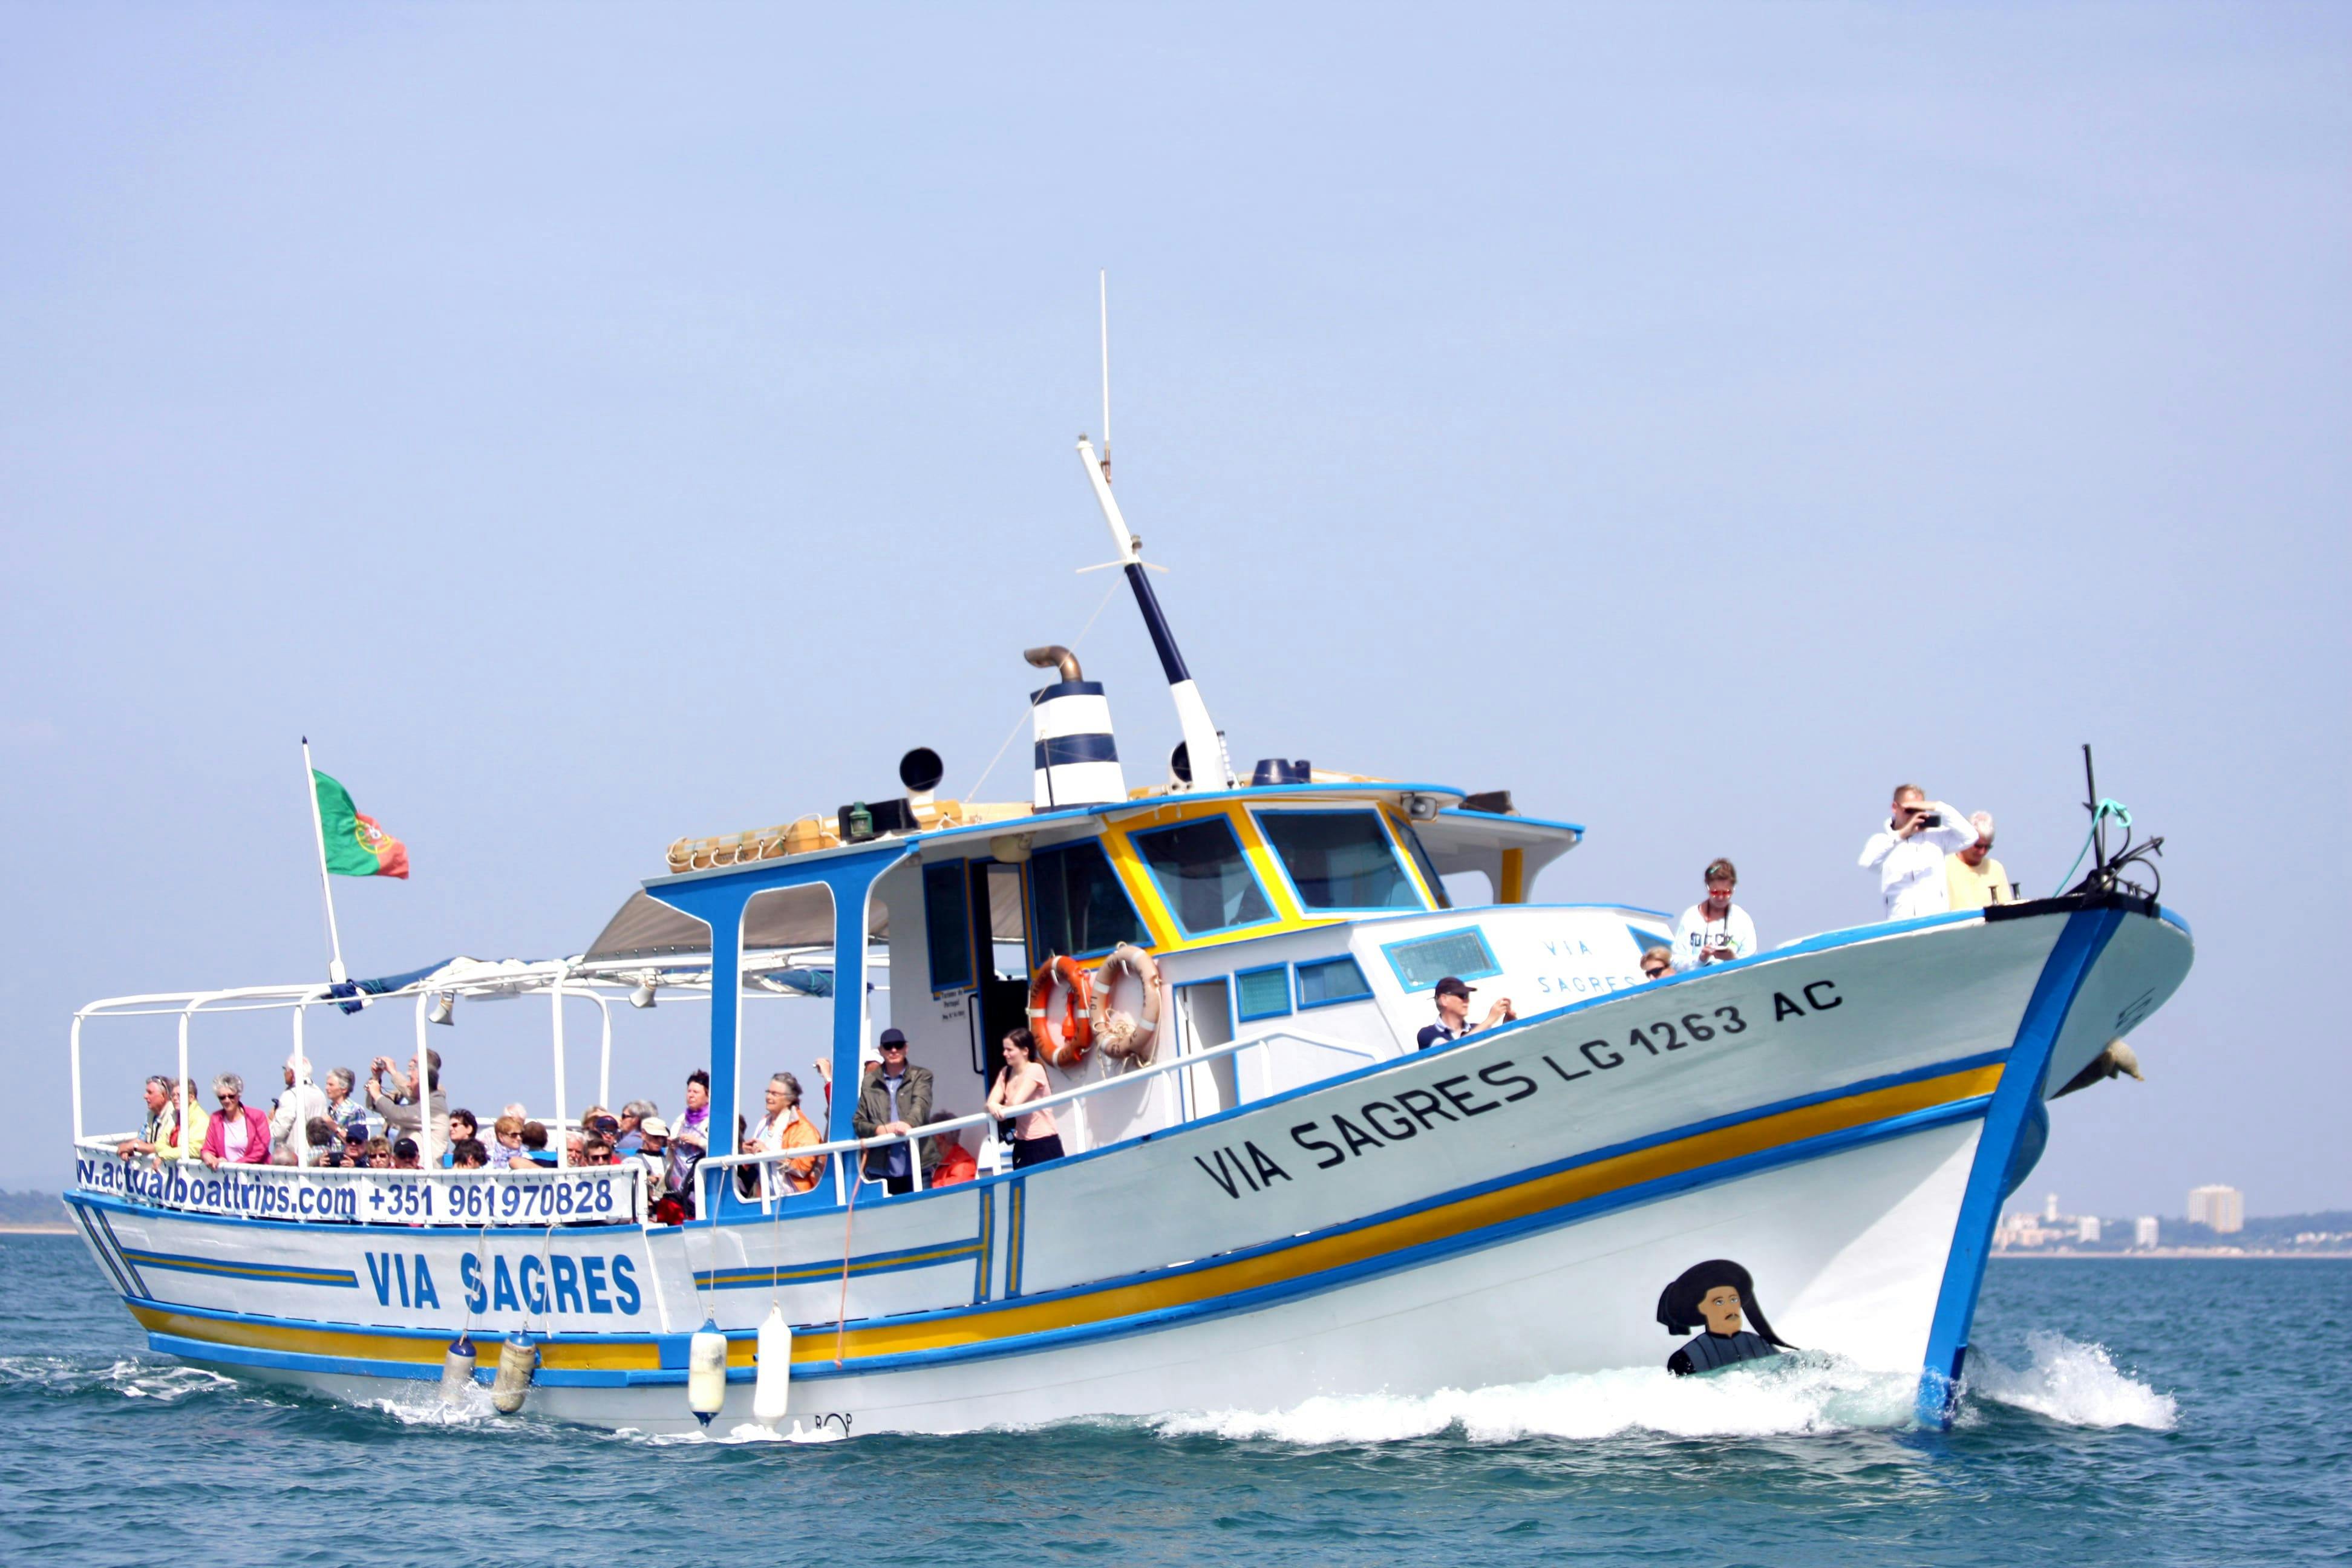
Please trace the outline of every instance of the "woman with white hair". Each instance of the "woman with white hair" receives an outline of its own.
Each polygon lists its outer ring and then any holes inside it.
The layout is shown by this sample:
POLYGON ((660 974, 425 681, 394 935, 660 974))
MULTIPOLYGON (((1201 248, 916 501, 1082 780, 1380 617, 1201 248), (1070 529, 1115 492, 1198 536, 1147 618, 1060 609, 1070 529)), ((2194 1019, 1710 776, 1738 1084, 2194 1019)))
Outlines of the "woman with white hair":
POLYGON ((364 1106, 356 1096, 357 1079, 353 1068, 339 1066, 329 1069, 325 1079, 326 1116, 337 1125, 339 1131, 348 1142, 352 1129, 356 1126, 362 1140, 368 1131, 367 1113, 364 1106))
POLYGON ((216 1169, 225 1164, 268 1164, 271 1163, 269 1119, 259 1110, 244 1103, 244 1084, 240 1075, 231 1072, 215 1076, 212 1088, 219 1108, 209 1122, 201 1160, 209 1168, 216 1169))
POLYGON ((1973 843, 1949 856, 1945 864, 1949 908, 1954 910, 1981 910, 1989 905, 2013 902, 2016 898, 2003 866, 1990 855, 1996 828, 1990 813, 1976 812, 1969 819, 1977 835, 1973 843))
MULTIPOLYGON (((814 1146, 823 1140, 800 1109, 802 1091, 797 1079, 788 1071, 772 1074, 765 1094, 765 1116, 752 1127, 742 1143, 742 1153, 776 1153, 789 1148, 814 1146)), ((760 1195, 770 1198, 809 1191, 814 1186, 821 1160, 813 1157, 770 1163, 758 1166, 760 1195)), ((749 1197, 752 1193, 752 1168, 745 1168, 739 1179, 739 1188, 749 1197)))

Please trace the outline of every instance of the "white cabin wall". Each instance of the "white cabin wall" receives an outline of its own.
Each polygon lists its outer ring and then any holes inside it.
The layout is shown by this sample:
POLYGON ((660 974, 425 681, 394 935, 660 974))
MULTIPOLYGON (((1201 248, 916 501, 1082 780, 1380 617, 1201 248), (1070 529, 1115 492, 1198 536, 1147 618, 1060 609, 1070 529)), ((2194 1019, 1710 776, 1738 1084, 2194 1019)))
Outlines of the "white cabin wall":
MULTIPOLYGON (((936 995, 932 992, 919 860, 910 858, 877 879, 873 896, 888 908, 888 1022, 908 1036, 909 1063, 930 1071, 934 1085, 934 1118, 975 1113, 983 1109, 984 1091, 973 1071, 971 1041, 973 994, 970 990, 936 995)), ((966 1146, 976 1150, 981 1139, 969 1130, 962 1135, 966 1146)), ((878 1020, 869 1034, 869 1048, 883 1026, 878 1020)))

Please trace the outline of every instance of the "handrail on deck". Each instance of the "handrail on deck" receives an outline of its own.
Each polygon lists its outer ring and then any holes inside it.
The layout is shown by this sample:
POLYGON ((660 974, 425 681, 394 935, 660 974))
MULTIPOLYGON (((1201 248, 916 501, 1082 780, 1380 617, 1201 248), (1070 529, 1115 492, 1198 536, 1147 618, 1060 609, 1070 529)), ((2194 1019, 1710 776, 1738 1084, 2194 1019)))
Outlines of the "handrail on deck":
MULTIPOLYGON (((835 1167, 836 1194, 842 1192, 841 1155, 904 1144, 908 1147, 916 1191, 925 1190, 918 1143, 923 1139, 1046 1110, 1285 1039, 1360 1052, 1364 1048, 1355 1044, 1284 1028, 1193 1053, 1173 1056, 1161 1062, 1022 1103, 1003 1119, 984 1110, 928 1123, 902 1134, 836 1141, 772 1152, 709 1156, 698 1163, 694 1170, 696 1213, 706 1216, 704 1171, 730 1170, 816 1158, 830 1158, 835 1167)), ((778 1201, 762 1182, 760 1202, 764 1212, 778 1201)))

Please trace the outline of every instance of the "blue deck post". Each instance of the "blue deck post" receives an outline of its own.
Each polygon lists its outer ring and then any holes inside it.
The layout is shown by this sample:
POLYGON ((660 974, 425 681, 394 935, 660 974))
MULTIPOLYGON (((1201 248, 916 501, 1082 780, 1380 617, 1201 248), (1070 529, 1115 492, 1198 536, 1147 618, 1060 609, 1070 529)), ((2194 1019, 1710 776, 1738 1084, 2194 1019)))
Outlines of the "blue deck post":
MULTIPOLYGON (((783 858, 724 871, 698 873, 646 883, 647 896, 708 923, 712 932, 712 988, 709 1069, 711 1075, 710 1155, 733 1152, 740 1013, 740 952, 744 909, 756 894, 780 889, 823 883, 833 894, 835 973, 832 1059, 835 1083, 826 1140, 847 1138, 857 1093, 865 1016, 866 902, 873 882, 905 857, 906 846, 890 842, 867 854, 798 861, 783 858)), ((698 1217, 710 1221, 758 1206, 740 1197, 731 1180, 714 1184, 712 1213, 698 1217)), ((829 1192, 829 1165, 817 1191, 829 1192)))
POLYGON ((2081 909, 2070 915, 2047 960, 2032 994, 1987 1110, 1936 1305, 1916 1405, 1920 1421, 1945 1429, 1951 1425, 1978 1300, 2011 1166, 2034 1111, 2041 1107, 2050 1060, 2074 1000, 2106 942, 2126 916, 2116 909, 2081 909))

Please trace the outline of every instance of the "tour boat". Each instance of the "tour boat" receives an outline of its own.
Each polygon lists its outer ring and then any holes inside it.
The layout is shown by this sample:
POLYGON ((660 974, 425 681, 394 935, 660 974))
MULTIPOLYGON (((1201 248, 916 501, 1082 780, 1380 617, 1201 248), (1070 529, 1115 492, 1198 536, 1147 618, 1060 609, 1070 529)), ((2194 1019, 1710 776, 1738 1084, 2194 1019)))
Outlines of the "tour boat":
MULTIPOLYGON (((1787 1344, 1918 1377, 1921 1420, 1949 1420, 1998 1209, 2042 1152, 2048 1100, 2083 1078, 2178 988, 2192 962, 2189 931, 2106 854, 2064 895, 1843 930, 1649 981, 1640 957, 1671 940, 1668 916, 1628 904, 1533 900, 1533 883, 1585 830, 1444 783, 1380 780, 1274 758, 1238 773, 1163 616, 1100 459, 1084 437, 1077 451, 1173 693, 1183 746, 1140 784, 1118 754, 1108 697, 1065 648, 1034 648, 1032 797, 998 805, 937 798, 938 758, 918 747, 900 767, 905 792, 754 831, 682 840, 579 957, 91 1003, 72 1020, 77 1181, 68 1201, 94 1257, 157 1352, 352 1401, 453 1398, 554 1421, 659 1433, 929 1431, 1511 1384, 1564 1373, 1663 1364, 1682 1341, 1661 1329, 1660 1290, 1704 1259, 1736 1260, 1787 1344), (712 1150, 697 1172, 694 1218, 664 1224, 634 1166, 452 1170, 352 1170, 127 1160, 84 1125, 82 1044, 92 1019, 173 1016, 186 1079, 192 1027, 223 1009, 284 1008, 295 1028, 331 1009, 411 1007, 418 1046, 462 998, 522 995, 550 999, 559 1132, 576 1100, 562 1079, 565 999, 596 1001, 608 1052, 614 1002, 708 1005, 708 1048, 662 1072, 664 1087, 709 1068, 712 1150), (814 1188, 748 1180, 727 1136, 778 1064, 742 1047, 746 1003, 830 1009, 830 1077, 814 1188), (1008 1169, 983 1102, 1002 1036, 1027 1024, 1045 1048, 1065 1157, 1008 1169), (935 1084, 934 1123, 899 1139, 855 1137, 856 1087, 886 1022, 935 1084), (1420 1047, 1444 977, 1514 1000, 1518 1016, 1420 1047), (952 1137, 976 1154, 977 1175, 937 1183, 917 1141, 952 1137), (856 1177, 862 1159, 903 1148, 911 1190, 856 1177)), ((112 1079, 104 1103, 131 1105, 137 1084, 112 1079)))

